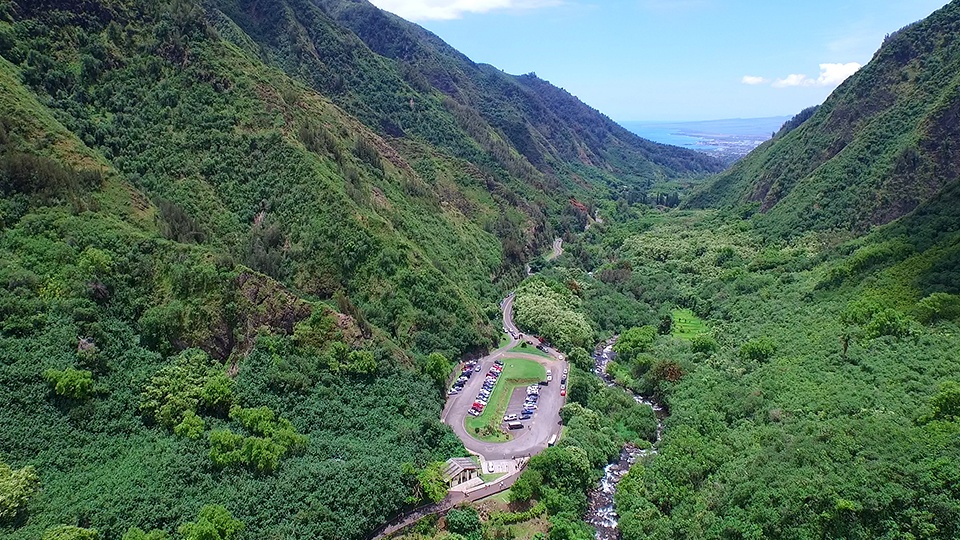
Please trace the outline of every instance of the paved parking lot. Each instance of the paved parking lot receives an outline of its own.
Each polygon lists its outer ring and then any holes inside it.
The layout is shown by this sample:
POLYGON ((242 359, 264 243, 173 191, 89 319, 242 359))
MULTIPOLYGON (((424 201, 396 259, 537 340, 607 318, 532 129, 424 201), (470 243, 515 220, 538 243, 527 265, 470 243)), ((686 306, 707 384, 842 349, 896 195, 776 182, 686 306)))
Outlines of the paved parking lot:
MULTIPOLYGON (((441 417, 454 431, 469 451, 482 455, 488 460, 496 460, 533 455, 546 448, 551 437, 558 434, 561 428, 559 410, 566 398, 560 395, 559 375, 567 366, 561 354, 550 348, 545 348, 550 357, 510 351, 521 342, 517 337, 511 337, 510 342, 480 360, 481 371, 470 378, 459 393, 449 397, 441 417), (495 359, 518 358, 537 362, 553 372, 554 381, 547 387, 541 388, 537 411, 530 420, 523 421, 524 429, 512 431, 513 438, 510 442, 499 443, 478 441, 465 431, 464 420, 482 384, 482 374, 487 373, 495 359)), ((512 336, 516 336, 519 332, 512 321, 512 296, 504 300, 502 307, 504 326, 512 336)), ((518 412, 525 396, 526 386, 520 386, 512 395, 506 414, 518 412)), ((525 340, 533 345, 532 338, 526 335, 525 340)))
MULTIPOLYGON (((516 414, 519 416, 524 401, 526 397, 526 386, 522 386, 514 389, 513 393, 511 397, 505 414, 516 414)), ((522 422, 525 424, 529 423, 529 420, 522 422)))

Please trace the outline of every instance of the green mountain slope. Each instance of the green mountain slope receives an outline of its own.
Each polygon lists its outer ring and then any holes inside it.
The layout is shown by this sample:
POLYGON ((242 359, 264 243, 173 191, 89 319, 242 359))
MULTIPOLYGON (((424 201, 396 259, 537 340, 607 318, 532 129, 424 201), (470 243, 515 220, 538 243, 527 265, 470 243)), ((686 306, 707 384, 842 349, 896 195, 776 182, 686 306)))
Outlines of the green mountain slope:
POLYGON ((61 525, 97 529, 102 538, 141 537, 133 527, 187 538, 225 509, 244 524, 243 538, 357 539, 437 492, 431 465, 464 451, 439 418, 450 361, 487 348, 495 339, 496 302, 524 276, 524 264, 555 236, 580 223, 569 198, 599 199, 626 185, 641 190, 661 180, 693 177, 717 166, 700 155, 639 141, 566 94, 530 77, 513 78, 470 63, 415 27, 387 18, 382 29, 401 27, 468 75, 458 80, 470 97, 453 96, 392 54, 381 55, 323 7, 305 1, 0 1, 0 490, 0 537, 37 538, 61 525), (500 112, 482 109, 502 101, 511 105, 500 112))
MULTIPOLYGON (((477 65, 432 34, 366 2, 350 2, 342 0, 315 0, 323 9, 352 30, 375 52, 400 63, 402 70, 413 80, 426 81, 461 107, 475 109, 483 119, 516 148, 526 160, 547 175, 565 176, 570 165, 582 166, 594 175, 606 172, 609 180, 643 183, 665 177, 714 171, 720 166, 715 160, 648 141, 637 137, 569 94, 533 75, 511 76, 489 65, 477 65)), ((471 119, 457 118, 467 131, 471 119)))
MULTIPOLYGON (((471 99, 488 104, 517 102, 496 115, 468 101, 457 102, 422 80, 413 66, 379 55, 313 3, 275 2, 175 2, 171 5, 56 2, 8 4, 1 54, 23 68, 26 83, 88 144, 100 150, 115 167, 177 220, 182 239, 221 246, 241 260, 308 295, 327 300, 342 292, 373 325, 386 329, 400 345, 425 353, 440 350, 454 356, 485 345, 492 337, 484 312, 499 295, 490 278, 507 286, 522 275, 523 262, 567 224, 559 216, 573 194, 593 198, 627 185, 635 187, 716 169, 716 163, 702 155, 641 141, 561 91, 529 77, 516 79, 472 64, 429 39, 429 45, 463 64, 480 82, 467 78, 471 99)), ((384 15, 385 28, 402 23, 384 15)), ((403 23, 413 36, 420 29, 403 23)))
POLYGON ((84 144, 21 83, 22 72, 0 59, 0 352, 0 457, 4 506, 0 518, 0 535, 6 538, 35 538, 58 524, 94 528, 105 538, 119 538, 132 527, 173 532, 207 504, 224 504, 243 522, 250 537, 281 535, 280 524, 315 538, 358 538, 416 499, 415 480, 403 463, 421 467, 462 450, 437 418, 442 401, 435 382, 407 367, 412 359, 380 336, 365 339, 356 321, 323 304, 299 299, 274 280, 236 263, 225 248, 170 240, 181 229, 124 179, 100 152, 84 144), (284 419, 258 426, 243 419, 258 410, 284 419), (232 436, 254 453, 225 452, 232 436), (36 473, 10 477, 7 467, 36 473), (364 470, 380 470, 378 477, 363 479, 364 470))
POLYGON ((868 65, 841 85, 813 115, 796 128, 769 141, 713 181, 686 203, 688 207, 730 206, 753 203, 759 207, 763 227, 776 236, 789 236, 809 230, 839 229, 860 233, 875 225, 887 223, 911 211, 960 176, 955 154, 959 136, 957 116, 960 109, 960 4, 954 2, 925 19, 890 36, 868 65))

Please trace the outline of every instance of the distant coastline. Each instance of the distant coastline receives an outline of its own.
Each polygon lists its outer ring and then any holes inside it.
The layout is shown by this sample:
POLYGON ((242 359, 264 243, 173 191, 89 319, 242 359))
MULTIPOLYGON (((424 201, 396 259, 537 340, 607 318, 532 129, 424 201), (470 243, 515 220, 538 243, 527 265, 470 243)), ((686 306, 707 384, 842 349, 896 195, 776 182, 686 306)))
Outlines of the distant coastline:
POLYGON ((730 119, 703 121, 663 122, 630 121, 619 123, 625 128, 641 137, 660 143, 673 145, 698 151, 732 162, 741 158, 768 139, 791 117, 788 116, 742 119, 730 119))

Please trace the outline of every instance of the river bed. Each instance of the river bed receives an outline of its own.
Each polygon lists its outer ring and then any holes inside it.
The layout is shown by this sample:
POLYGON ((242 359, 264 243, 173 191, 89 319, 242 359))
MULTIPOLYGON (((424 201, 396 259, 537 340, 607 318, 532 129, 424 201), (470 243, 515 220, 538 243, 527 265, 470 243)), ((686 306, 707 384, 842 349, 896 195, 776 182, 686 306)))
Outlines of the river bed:
MULTIPOLYGON (((588 509, 585 520, 596 529, 596 540, 619 540, 618 517, 614 508, 614 496, 618 484, 637 460, 656 453, 656 444, 661 440, 666 412, 662 406, 652 400, 636 395, 627 389, 623 389, 639 403, 650 406, 654 411, 657 423, 656 432, 656 440, 651 448, 646 449, 640 448, 631 443, 624 446, 618 460, 606 466, 598 487, 589 494, 588 509)), ((606 365, 615 355, 611 348, 616 338, 600 345, 594 355, 595 363, 595 374, 611 387, 615 384, 605 372, 606 365)))

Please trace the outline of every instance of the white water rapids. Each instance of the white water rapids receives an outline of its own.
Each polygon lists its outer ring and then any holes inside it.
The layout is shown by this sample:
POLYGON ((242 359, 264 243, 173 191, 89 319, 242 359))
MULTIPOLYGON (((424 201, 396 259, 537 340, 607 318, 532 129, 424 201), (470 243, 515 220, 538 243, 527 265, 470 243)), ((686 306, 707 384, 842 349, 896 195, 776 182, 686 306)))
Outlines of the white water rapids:
MULTIPOLYGON (((650 406, 654 411, 657 422, 655 444, 649 449, 641 449, 631 444, 625 445, 621 452, 619 460, 604 467, 604 474, 597 488, 590 493, 586 521, 596 529, 596 540, 617 540, 621 537, 618 528, 618 516, 614 508, 614 496, 617 485, 637 459, 656 453, 656 444, 660 441, 664 426, 665 411, 662 406, 648 399, 634 394, 628 390, 624 389, 639 403, 650 406)), ((609 387, 614 384, 605 372, 606 364, 613 358, 612 342, 608 342, 604 348, 595 354, 595 372, 609 387)))

